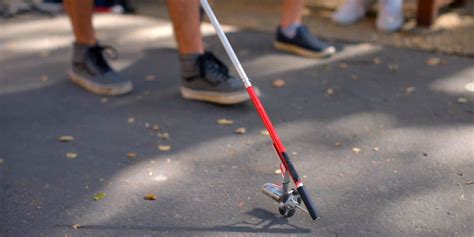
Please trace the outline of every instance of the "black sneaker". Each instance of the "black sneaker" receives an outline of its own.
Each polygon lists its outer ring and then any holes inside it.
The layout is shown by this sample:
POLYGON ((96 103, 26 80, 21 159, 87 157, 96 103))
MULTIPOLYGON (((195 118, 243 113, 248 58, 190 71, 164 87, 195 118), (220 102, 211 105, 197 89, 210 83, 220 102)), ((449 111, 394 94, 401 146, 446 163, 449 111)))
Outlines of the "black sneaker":
POLYGON ((205 101, 220 104, 235 104, 243 102, 249 99, 249 97, 243 84, 240 80, 230 75, 227 66, 211 53, 207 52, 201 55, 185 55, 180 57, 183 82, 182 80, 181 94, 185 99, 205 101))
POLYGON ((108 63, 104 57, 104 53, 111 58, 116 58, 116 53, 114 49, 110 47, 97 44, 93 46, 84 45, 79 43, 74 43, 73 48, 73 52, 72 67, 69 72, 70 79, 75 83, 82 87, 86 90, 95 94, 107 96, 112 96, 125 94, 131 92, 133 88, 131 81, 121 78, 108 63))
POLYGON ((286 35, 282 33, 280 26, 277 27, 276 36, 276 40, 274 43, 274 47, 280 50, 297 54, 302 56, 309 57, 314 57, 319 58, 328 57, 336 53, 335 47, 328 44, 320 40, 311 33, 306 26, 301 25, 297 29, 295 36, 292 38, 287 37, 286 35))

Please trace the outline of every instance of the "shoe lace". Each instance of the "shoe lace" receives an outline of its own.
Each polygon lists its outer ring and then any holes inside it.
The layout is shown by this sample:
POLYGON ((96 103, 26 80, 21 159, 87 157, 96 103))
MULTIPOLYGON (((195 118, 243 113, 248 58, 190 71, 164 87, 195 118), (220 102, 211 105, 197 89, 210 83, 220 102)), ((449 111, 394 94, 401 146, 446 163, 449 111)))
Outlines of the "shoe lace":
POLYGON ((106 45, 100 45, 98 44, 91 49, 92 58, 103 74, 104 73, 105 73, 111 70, 113 70, 105 59, 106 58, 112 60, 114 60, 118 58, 118 53, 114 47, 106 45))
POLYGON ((229 72, 229 70, 225 64, 221 61, 213 54, 211 52, 207 52, 197 58, 197 63, 199 66, 200 72, 202 77, 205 78, 206 74, 210 73, 217 77, 218 81, 226 81, 230 79, 229 72))

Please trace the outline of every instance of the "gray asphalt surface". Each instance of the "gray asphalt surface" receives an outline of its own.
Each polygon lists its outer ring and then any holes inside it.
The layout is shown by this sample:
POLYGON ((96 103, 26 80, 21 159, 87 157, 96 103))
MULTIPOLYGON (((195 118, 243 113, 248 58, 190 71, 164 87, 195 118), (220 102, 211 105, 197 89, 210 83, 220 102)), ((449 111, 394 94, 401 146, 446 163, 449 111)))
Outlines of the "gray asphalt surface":
MULTIPOLYGON (((0 165, 0 236, 315 236, 472 236, 474 232, 474 185, 469 184, 474 178, 474 94, 464 87, 474 81, 474 59, 392 48, 368 44, 336 44, 340 53, 329 60, 306 59, 276 51, 271 44, 274 35, 233 29, 228 35, 249 76, 263 92, 262 100, 305 183, 320 211, 322 218, 315 223, 301 211, 291 218, 279 217, 276 204, 260 192, 261 184, 281 180, 274 172, 279 164, 268 137, 259 133, 263 126, 250 103, 226 107, 183 100, 179 94, 179 70, 177 56, 168 21, 132 16, 103 16, 95 18, 102 42, 113 45, 120 53, 120 59, 112 63, 134 82, 135 91, 130 95, 103 100, 76 87, 67 78, 65 73, 69 65, 71 36, 67 19, 63 17, 31 21, 19 20, 0 22, 0 165), (170 134, 170 140, 161 139, 148 125, 159 124, 162 131, 170 134), (442 63, 433 67, 424 63, 431 57, 440 58, 442 63), (71 134, 76 139, 69 143, 60 143, 58 137, 71 134), (223 126, 216 123, 219 118, 233 119, 234 125, 223 126), (283 79, 287 84, 281 88, 271 87, 274 79, 283 79), (99 191, 107 196, 98 202, 91 199, 99 191), (245 126, 247 134, 235 135, 234 129, 245 126), (143 200, 148 193, 158 195, 155 201, 143 200), (170 151, 159 151, 159 144, 172 146, 170 151), (67 159, 67 152, 77 152, 78 158, 67 159), (126 157, 129 152, 135 152, 136 158, 126 157), (459 98, 467 99, 467 103, 458 103, 459 98), (77 230, 71 227, 76 224, 83 226, 77 230), (377 56, 379 64, 372 62, 377 56), (361 149, 357 155, 353 148, 361 149)), ((205 40, 208 47, 228 63, 227 57, 216 36, 206 32, 205 40)))

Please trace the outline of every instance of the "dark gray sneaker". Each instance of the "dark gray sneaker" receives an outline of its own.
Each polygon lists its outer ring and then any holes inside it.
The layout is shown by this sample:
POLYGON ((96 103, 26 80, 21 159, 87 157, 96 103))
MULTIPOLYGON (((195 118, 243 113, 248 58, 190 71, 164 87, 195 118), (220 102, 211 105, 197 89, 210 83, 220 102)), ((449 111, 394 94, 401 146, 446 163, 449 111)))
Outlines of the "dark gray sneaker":
POLYGON ((296 54, 307 57, 319 58, 328 57, 335 54, 336 50, 334 46, 332 46, 325 42, 320 40, 312 34, 306 26, 302 25, 297 28, 296 35, 291 38, 287 37, 282 31, 280 27, 277 28, 276 35, 276 40, 274 43, 274 47, 280 50, 296 54))
POLYGON ((84 88, 84 89, 97 95, 110 96, 122 95, 131 92, 133 88, 131 81, 121 78, 108 63, 104 57, 104 54, 112 58, 116 58, 116 53, 113 48, 97 44, 93 46, 85 45, 78 43, 73 43, 73 52, 72 67, 69 72, 69 74, 71 81, 84 88))
POLYGON ((182 80, 181 94, 185 99, 205 101, 218 104, 235 104, 243 102, 249 99, 249 97, 241 80, 234 77, 229 74, 229 70, 226 65, 222 62, 210 52, 207 52, 201 55, 185 55, 180 57, 183 82, 182 80))

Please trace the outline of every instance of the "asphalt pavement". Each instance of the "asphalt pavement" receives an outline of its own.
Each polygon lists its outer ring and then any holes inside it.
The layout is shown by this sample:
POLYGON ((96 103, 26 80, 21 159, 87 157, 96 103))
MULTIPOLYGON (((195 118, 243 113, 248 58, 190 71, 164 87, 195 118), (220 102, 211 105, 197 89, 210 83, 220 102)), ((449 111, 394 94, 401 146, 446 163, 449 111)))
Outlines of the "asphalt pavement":
MULTIPOLYGON (((263 125, 250 102, 229 107, 183 100, 179 93, 180 80, 178 59, 169 20, 134 16, 100 15, 95 18, 101 42, 115 47, 121 53, 113 65, 134 82, 135 92, 125 96, 106 98, 89 94, 71 83, 66 75, 71 55, 70 46, 72 38, 66 17, 8 20, 0 23, 0 236, 301 236, 473 236, 474 230, 474 59, 363 43, 335 43, 339 53, 330 59, 307 59, 277 51, 272 46, 273 34, 227 27, 229 38, 253 83, 262 90, 262 100, 321 214, 321 220, 313 221, 301 211, 289 219, 278 215, 278 205, 260 192, 261 185, 267 182, 280 182, 280 176, 275 174, 279 164, 268 136, 262 133, 263 125), (220 125, 216 121, 223 118, 234 121, 232 125, 220 125), (73 142, 59 142, 60 136, 73 136, 73 142), (278 78, 286 83, 277 89, 272 82, 278 78), (246 134, 236 134, 235 129, 246 128, 246 134), (144 200, 150 193, 157 200, 144 200)), ((207 24, 203 29, 207 47, 230 65, 224 50, 207 24)))

